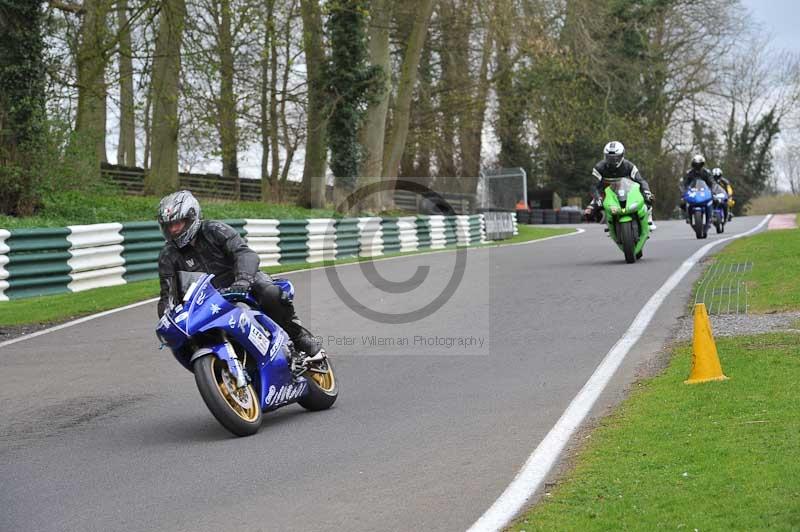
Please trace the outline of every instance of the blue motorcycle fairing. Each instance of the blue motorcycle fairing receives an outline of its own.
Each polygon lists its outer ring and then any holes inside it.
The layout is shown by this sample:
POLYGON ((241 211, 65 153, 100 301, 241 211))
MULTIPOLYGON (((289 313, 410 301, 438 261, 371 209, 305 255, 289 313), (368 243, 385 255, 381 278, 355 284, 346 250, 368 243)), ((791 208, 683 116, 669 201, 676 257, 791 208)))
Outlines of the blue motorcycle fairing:
POLYGON ((704 182, 693 181, 686 189, 683 196, 687 205, 688 213, 701 212, 705 212, 705 225, 709 226, 711 222, 713 196, 711 191, 704 182))
MULTIPOLYGON (((253 360, 258 375, 248 375, 259 397, 263 409, 273 409, 295 401, 308 393, 308 383, 304 377, 294 378, 289 367, 288 336, 280 326, 262 312, 234 304, 221 295, 211 283, 214 276, 209 273, 196 282, 187 292, 183 304, 177 306, 163 316, 156 331, 160 340, 171 349, 178 362, 192 372, 192 362, 201 356, 213 355, 226 362, 230 373, 236 378, 238 371, 234 358, 238 358, 243 365, 246 360, 253 360), (195 336, 219 330, 224 333, 223 341, 218 340, 212 345, 197 346, 188 341, 195 336), (228 338, 245 350, 245 358, 237 354, 228 338)), ((248 297, 247 302, 254 306, 255 301, 248 297)))

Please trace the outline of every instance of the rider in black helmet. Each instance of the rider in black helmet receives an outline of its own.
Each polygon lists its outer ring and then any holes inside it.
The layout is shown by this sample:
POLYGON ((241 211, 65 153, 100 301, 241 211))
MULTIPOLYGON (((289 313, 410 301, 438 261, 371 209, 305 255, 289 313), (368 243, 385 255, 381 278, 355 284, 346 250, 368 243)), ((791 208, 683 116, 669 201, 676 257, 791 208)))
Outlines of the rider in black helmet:
POLYGON ((177 271, 202 272, 214 274, 213 285, 223 293, 251 293, 264 311, 286 331, 292 340, 296 350, 310 356, 317 354, 321 348, 320 344, 302 325, 296 315, 293 303, 265 272, 259 270, 260 258, 245 242, 235 229, 222 222, 201 220, 201 207, 190 191, 182 190, 164 197, 159 204, 158 221, 166 242, 159 255, 158 266, 161 292, 157 310, 160 317, 167 309, 177 271))
POLYGON ((701 180, 705 182, 709 190, 713 192, 714 186, 717 182, 712 174, 705 166, 706 161, 704 156, 700 154, 693 155, 691 163, 691 168, 681 180, 680 184, 681 194, 682 194, 680 207, 687 222, 690 223, 687 213, 685 200, 683 198, 683 194, 688 186, 695 180, 701 180))

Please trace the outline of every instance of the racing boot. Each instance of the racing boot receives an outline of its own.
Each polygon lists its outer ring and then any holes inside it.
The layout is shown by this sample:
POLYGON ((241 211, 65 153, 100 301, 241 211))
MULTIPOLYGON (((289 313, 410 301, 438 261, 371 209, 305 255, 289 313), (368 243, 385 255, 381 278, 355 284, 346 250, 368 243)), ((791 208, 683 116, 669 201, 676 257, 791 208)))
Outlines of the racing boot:
POLYGON ((285 328, 293 343, 295 350, 303 358, 312 357, 321 351, 322 347, 320 341, 301 325, 298 319, 294 318, 285 328))

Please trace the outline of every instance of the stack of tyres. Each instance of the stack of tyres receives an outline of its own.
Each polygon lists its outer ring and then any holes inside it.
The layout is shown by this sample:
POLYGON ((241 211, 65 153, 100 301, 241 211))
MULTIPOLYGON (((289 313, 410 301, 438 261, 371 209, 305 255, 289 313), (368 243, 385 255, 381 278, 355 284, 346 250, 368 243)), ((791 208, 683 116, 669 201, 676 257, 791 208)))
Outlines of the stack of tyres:
POLYGON ((547 209, 549 210, 544 210, 543 217, 543 223, 546 224, 555 224, 556 222, 556 212, 553 210, 551 210, 547 209))
POLYGON ((530 224, 544 224, 544 210, 540 209, 533 209, 530 214, 530 224))
POLYGON ((516 210, 516 214, 518 223, 527 224, 531 223, 530 220, 530 214, 528 210, 516 210))
POLYGON ((568 224, 570 219, 569 216, 569 211, 558 210, 556 214, 556 219, 558 224, 568 224))
POLYGON ((583 218, 581 211, 569 211, 569 223, 572 224, 578 224, 582 222, 582 218, 583 218))

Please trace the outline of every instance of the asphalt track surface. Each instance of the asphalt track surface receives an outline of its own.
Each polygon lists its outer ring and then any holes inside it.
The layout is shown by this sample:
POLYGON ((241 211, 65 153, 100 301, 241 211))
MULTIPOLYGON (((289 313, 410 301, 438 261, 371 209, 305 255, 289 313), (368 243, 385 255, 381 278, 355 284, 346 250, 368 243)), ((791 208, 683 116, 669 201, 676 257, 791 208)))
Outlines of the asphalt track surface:
MULTIPOLYGON (((662 222, 638 264, 629 265, 597 225, 578 235, 528 244, 465 251, 464 275, 452 297, 436 312, 414 323, 390 324, 366 319, 340 301, 324 269, 289 275, 298 289, 298 312, 334 356, 341 397, 332 410, 310 414, 295 404, 266 415, 262 431, 249 438, 232 438, 213 418, 201 400, 191 374, 178 365, 167 350, 159 351, 154 335, 155 303, 138 307, 0 348, 0 531, 207 531, 231 528, 246 530, 463 530, 469 527, 500 495, 646 301, 686 258, 718 235, 698 241, 684 222, 662 222)), ((344 287, 364 307, 387 313, 410 312, 433 300, 452 276, 457 253, 445 252, 375 262, 376 270, 388 281, 371 282, 356 264, 335 269, 344 287), (409 279, 420 265, 431 268, 422 284, 407 294, 383 290, 379 287, 409 279)), ((659 309, 650 326, 651 332, 634 347, 592 413, 596 416, 618 401, 643 367, 650 366, 686 307, 687 296, 700 270, 697 266, 659 309)), ((755 228, 763 218, 736 218, 721 237, 755 228)))

